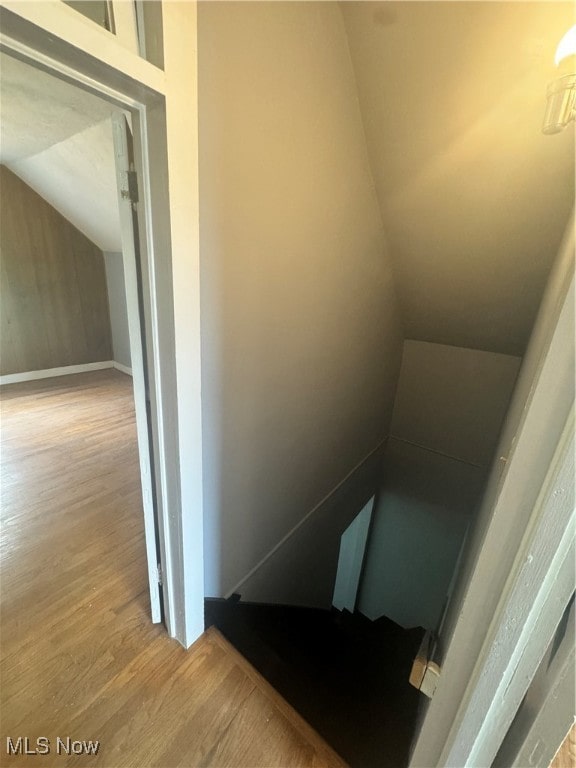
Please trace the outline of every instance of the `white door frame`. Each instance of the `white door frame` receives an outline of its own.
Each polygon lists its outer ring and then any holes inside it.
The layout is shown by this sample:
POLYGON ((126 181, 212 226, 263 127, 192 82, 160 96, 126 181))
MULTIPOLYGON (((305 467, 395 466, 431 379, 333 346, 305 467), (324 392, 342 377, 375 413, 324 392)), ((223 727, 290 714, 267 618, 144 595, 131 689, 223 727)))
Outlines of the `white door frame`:
POLYGON ((180 115, 181 104, 196 104, 194 95, 178 89, 175 76, 170 79, 167 72, 195 66, 194 46, 190 49, 190 35, 195 39, 195 3, 187 3, 185 9, 172 2, 163 5, 167 71, 156 68, 123 45, 112 35, 58 0, 23 2, 1 2, 0 49, 109 101, 132 115, 136 167, 141 183, 141 255, 151 407, 150 415, 154 447, 154 475, 161 556, 165 622, 170 635, 187 647, 203 632, 202 474, 201 463, 199 284, 197 249, 198 229, 194 193, 197 183, 194 162, 195 142, 190 146, 188 118, 196 136, 196 113, 180 115), (185 147, 187 154, 184 160, 178 157, 177 152, 185 147), (183 259, 183 243, 190 256, 189 263, 183 259), (191 210, 186 195, 193 201, 191 210))
POLYGON ((512 768, 516 766, 530 766, 534 768, 548 768, 575 721, 576 659, 576 632, 574 599, 572 600, 550 647, 540 666, 528 693, 510 729, 494 763, 495 768, 512 768))
POLYGON ((149 318, 142 317, 141 279, 139 239, 141 234, 135 225, 139 220, 137 205, 137 190, 129 180, 134 167, 131 148, 132 144, 130 128, 125 114, 119 111, 112 116, 113 140, 115 159, 118 204, 121 235, 123 266, 129 335, 140 472, 142 491, 142 498, 152 622, 160 622, 162 618, 159 575, 165 568, 165 553, 157 550, 158 526, 156 520, 156 504, 153 481, 152 458, 156 443, 151 428, 147 405, 147 386, 152 374, 145 352, 153 346, 146 343, 146 325, 150 325, 149 318))
POLYGON ((572 215, 555 268, 552 273, 519 378, 485 496, 483 511, 484 526, 475 532, 468 554, 468 576, 460 576, 448 625, 440 628, 440 641, 444 633, 447 648, 439 647, 437 659, 442 671, 434 696, 427 707, 411 758, 410 768, 455 768, 490 766, 542 659, 575 587, 574 529, 574 219, 572 215))

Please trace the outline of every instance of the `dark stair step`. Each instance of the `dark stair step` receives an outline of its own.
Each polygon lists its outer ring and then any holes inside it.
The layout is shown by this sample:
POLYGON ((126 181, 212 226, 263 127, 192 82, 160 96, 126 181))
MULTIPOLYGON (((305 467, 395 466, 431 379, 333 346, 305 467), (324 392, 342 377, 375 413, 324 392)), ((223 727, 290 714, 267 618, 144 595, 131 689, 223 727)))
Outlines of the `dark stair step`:
POLYGON ((415 723, 420 694, 408 684, 408 674, 422 635, 420 630, 405 631, 387 619, 372 622, 361 615, 298 607, 244 603, 234 600, 206 600, 206 627, 215 624, 222 633, 308 722, 314 727, 353 768, 399 768, 407 764, 409 747, 415 723))

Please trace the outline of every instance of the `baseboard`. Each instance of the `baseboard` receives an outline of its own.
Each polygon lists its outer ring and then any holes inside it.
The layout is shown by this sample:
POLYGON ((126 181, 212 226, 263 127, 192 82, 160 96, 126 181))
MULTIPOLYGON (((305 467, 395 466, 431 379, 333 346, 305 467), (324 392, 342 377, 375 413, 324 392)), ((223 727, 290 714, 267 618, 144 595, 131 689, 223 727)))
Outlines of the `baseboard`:
POLYGON ((90 363, 32 371, 10 374, 0 375, 0 386, 9 384, 62 376, 87 372, 115 367, 114 361, 109 360, 90 363))
POLYGON ((132 376, 132 369, 129 367, 115 361, 113 361, 113 365, 114 369, 118 370, 123 373, 127 375, 132 376))
POLYGON ((241 587, 274 556, 279 549, 286 545, 289 540, 296 534, 299 529, 309 521, 312 516, 324 507, 334 495, 338 493, 343 486, 368 462, 379 452, 383 449, 387 439, 384 439, 371 451, 311 510, 248 572, 234 587, 226 592, 224 597, 227 599, 233 594, 241 591, 241 587))

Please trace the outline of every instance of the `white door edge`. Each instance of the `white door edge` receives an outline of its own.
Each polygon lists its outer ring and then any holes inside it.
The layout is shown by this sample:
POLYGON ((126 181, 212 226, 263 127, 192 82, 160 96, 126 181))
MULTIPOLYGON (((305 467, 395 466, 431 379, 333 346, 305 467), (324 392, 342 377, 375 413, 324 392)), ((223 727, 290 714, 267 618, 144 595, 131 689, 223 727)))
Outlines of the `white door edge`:
POLYGON ((554 634, 574 590, 575 551, 574 538, 574 414, 573 410, 568 420, 550 472, 518 553, 515 568, 509 579, 474 673, 467 699, 466 710, 450 739, 440 760, 440 765, 484 766, 491 765, 554 634))
POLYGON ((126 178, 130 168, 127 140, 127 122, 123 113, 117 113, 112 117, 117 184, 118 201, 124 271, 132 373, 141 484, 147 562, 152 621, 156 624, 162 620, 158 573, 160 559, 156 544, 156 534, 155 503, 153 491, 152 478, 150 432, 146 402, 146 376, 144 368, 143 343, 143 320, 141 316, 137 275, 139 255, 136 250, 131 200, 126 197, 126 178))

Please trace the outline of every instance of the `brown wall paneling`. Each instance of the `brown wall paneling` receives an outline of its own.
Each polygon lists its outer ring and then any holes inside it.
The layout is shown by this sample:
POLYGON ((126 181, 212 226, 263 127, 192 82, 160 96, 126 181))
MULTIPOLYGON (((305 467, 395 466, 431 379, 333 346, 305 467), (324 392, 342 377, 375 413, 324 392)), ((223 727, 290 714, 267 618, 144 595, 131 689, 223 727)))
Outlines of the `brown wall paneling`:
POLYGON ((1 220, 0 249, 1 277, 0 374, 7 374, 108 360, 112 358, 111 334, 103 255, 101 251, 41 197, 4 166, 0 166, 0 208, 1 220))

